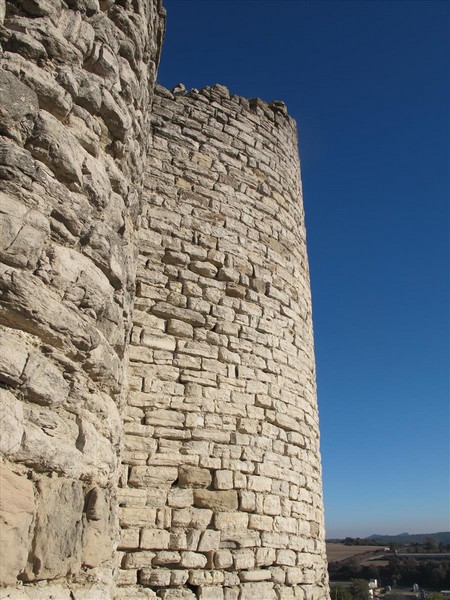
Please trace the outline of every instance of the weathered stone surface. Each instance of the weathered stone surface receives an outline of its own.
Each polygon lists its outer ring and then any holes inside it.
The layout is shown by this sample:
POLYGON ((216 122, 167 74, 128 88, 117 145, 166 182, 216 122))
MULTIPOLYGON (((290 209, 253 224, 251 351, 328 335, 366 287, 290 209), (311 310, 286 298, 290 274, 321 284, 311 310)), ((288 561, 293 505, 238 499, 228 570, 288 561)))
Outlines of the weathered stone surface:
POLYGON ((178 320, 194 326, 202 326, 206 323, 204 316, 197 312, 186 308, 181 308, 165 303, 161 302, 153 306, 152 313, 161 318, 172 319, 178 320))
POLYGON ((29 581, 62 577, 71 572, 76 572, 81 565, 82 535, 82 522, 84 502, 83 486, 81 482, 62 479, 42 477, 36 484, 38 506, 34 531, 32 562, 28 565, 24 574, 24 580, 29 581))
POLYGON ((4 465, 0 464, 0 585, 14 584, 18 575, 25 569, 32 539, 32 527, 36 512, 33 485, 25 476, 19 476, 4 465))
POLYGON ((212 479, 210 471, 207 469, 186 466, 179 469, 179 477, 178 475, 179 486, 182 488, 207 488, 211 483, 212 479))
MULTIPOLYGON (((295 125, 282 103, 238 98, 221 85, 189 92, 180 83, 172 93, 158 86, 152 102, 165 18, 160 1, 28 0, 0 2, 2 52, 0 58, 0 186, 2 309, 0 313, 1 452, 33 481, 32 537, 11 555, 6 578, 13 584, 18 574, 28 584, 10 593, 40 600, 113 600, 113 578, 119 587, 116 598, 188 598, 227 600, 255 598, 327 597, 325 572, 310 297, 295 125), (118 555, 113 557, 119 525, 122 529, 118 555)), ((13 535, 26 539, 26 532, 20 528, 13 535)))
POLYGON ((9 72, 4 70, 0 70, 0 133, 11 137, 21 143, 29 134, 33 126, 33 121, 39 109, 38 97, 34 91, 20 81, 16 76, 9 72))
POLYGON ((174 509, 172 516, 172 523, 174 527, 181 527, 190 529, 201 530, 206 529, 210 522, 213 514, 212 510, 199 508, 184 508, 182 509, 174 509))
POLYGON ((160 597, 164 600, 196 600, 196 595, 189 589, 168 589, 162 591, 162 596, 160 597))
POLYGON ((109 495, 109 490, 102 489, 98 487, 93 487, 86 496, 85 501, 85 511, 86 517, 83 523, 82 546, 81 560, 84 567, 92 568, 97 567, 107 562, 112 557, 115 538, 114 514, 111 510, 109 495))
POLYGON ((0 440, 0 452, 5 456, 13 456, 19 449, 21 445, 24 429, 24 422, 23 405, 11 392, 6 389, 0 389, 0 429, 1 433, 0 440))
POLYGON ((218 511, 223 511, 238 510, 238 498, 236 490, 221 491, 199 490, 194 490, 194 505, 201 508, 209 508, 218 511))
POLYGON ((143 588, 134 586, 136 587, 122 587, 117 590, 113 600, 153 600, 157 598, 157 596, 155 592, 147 588, 143 588))
POLYGON ((0 239, 0 259, 6 264, 18 267, 35 267, 40 257, 45 240, 50 233, 50 224, 48 218, 33 207, 28 206, 10 194, 0 192, 0 212, 2 223, 2 235, 0 239))
POLYGON ((151 549, 153 550, 166 549, 169 547, 169 543, 170 535, 168 531, 157 529, 143 529, 141 536, 140 547, 144 549, 151 549))
MULTIPOLYGON (((188 584, 198 586, 197 597, 237 598, 241 592, 269 597, 291 595, 286 573, 293 558, 280 552, 294 552, 295 562, 302 548, 314 544, 317 557, 305 567, 317 583, 317 596, 326 598, 326 576, 323 566, 323 523, 298 501, 301 489, 309 488, 309 505, 321 506, 317 446, 305 422, 316 413, 314 379, 304 374, 314 372, 309 290, 302 209, 299 204, 299 190, 296 129, 282 106, 234 99, 219 85, 190 94, 180 85, 172 94, 158 87, 155 102, 153 152, 147 168, 148 184, 142 251, 137 290, 139 310, 150 316, 137 315, 132 355, 136 389, 146 393, 129 399, 145 416, 145 425, 154 427, 155 448, 138 458, 148 464, 141 469, 178 467, 178 477, 171 481, 149 470, 148 484, 166 490, 166 511, 159 521, 170 533, 169 548, 197 560, 197 553, 209 553, 207 566, 227 569, 224 588, 213 591, 215 581, 200 561, 192 565, 188 584), (298 524, 308 517, 315 528, 298 524), (196 511, 213 511, 209 518, 196 511), (312 576, 312 564, 321 565, 312 576)), ((127 484, 144 488, 132 459, 127 484)))

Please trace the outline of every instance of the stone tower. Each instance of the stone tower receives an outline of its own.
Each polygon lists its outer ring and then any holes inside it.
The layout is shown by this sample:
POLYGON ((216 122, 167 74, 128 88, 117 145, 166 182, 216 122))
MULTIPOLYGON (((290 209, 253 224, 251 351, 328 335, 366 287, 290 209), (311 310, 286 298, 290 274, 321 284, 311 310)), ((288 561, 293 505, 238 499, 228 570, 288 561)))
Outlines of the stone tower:
POLYGON ((310 292, 295 124, 281 102, 270 103, 233 96, 222 86, 173 93, 154 85, 165 26, 165 13, 158 0, 20 0, 0 2, 2 52, 0 59, 0 210, 2 223, 0 341, 0 530, 1 538, 0 599, 79 600, 247 600, 325 600, 328 596, 326 570, 310 292))

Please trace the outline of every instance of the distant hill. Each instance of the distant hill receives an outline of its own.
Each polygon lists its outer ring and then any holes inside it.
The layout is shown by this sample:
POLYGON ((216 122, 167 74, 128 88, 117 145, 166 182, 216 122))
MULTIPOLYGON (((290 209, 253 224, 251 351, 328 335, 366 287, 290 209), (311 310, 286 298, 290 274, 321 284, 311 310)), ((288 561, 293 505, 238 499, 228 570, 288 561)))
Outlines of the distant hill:
POLYGON ((403 533, 395 535, 384 535, 374 534, 363 539, 365 539, 369 541, 387 545, 391 543, 410 544, 414 543, 423 544, 427 542, 431 538, 437 543, 450 544, 450 532, 436 532, 438 533, 414 534, 403 533))

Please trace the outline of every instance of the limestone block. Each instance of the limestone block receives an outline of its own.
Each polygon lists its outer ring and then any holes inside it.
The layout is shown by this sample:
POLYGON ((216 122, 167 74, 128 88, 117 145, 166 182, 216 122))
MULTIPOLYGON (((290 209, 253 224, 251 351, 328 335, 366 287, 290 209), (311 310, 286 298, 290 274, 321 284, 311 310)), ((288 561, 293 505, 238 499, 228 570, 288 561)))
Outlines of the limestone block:
POLYGON ((169 352, 173 352, 176 347, 176 342, 175 338, 167 336, 156 336, 145 330, 143 330, 140 341, 142 345, 156 350, 164 350, 169 352))
POLYGON ((172 524, 175 527, 192 528, 200 531, 206 529, 210 523, 212 518, 213 512, 212 510, 199 508, 188 507, 181 509, 173 509, 172 524))
POLYGON ((218 277, 219 281, 232 282, 236 284, 239 282, 239 278, 240 278, 239 272, 232 268, 226 267, 221 267, 218 273, 218 277))
POLYGON ((188 540, 187 535, 185 530, 173 528, 170 533, 170 540, 169 547, 174 550, 188 550, 188 540))
POLYGON ((202 533, 198 546, 198 552, 209 552, 218 549, 220 544, 220 532, 210 529, 208 529, 202 533))
POLYGON ((0 134, 12 137, 16 142, 21 143, 30 133, 33 127, 33 121, 39 110, 39 102, 37 94, 12 73, 1 69, 0 74, 0 134))
POLYGON ((296 585, 302 583, 304 580, 303 572, 301 568, 299 567, 287 567, 286 572, 286 583, 290 585, 296 585))
POLYGON ((171 571, 167 569, 154 569, 144 568, 139 571, 139 582, 144 585, 148 585, 156 587, 162 587, 169 586, 171 577, 171 571))
POLYGON ((5 456, 12 456, 19 450, 22 440, 24 429, 24 418, 23 403, 17 400, 14 396, 8 389, 0 389, 0 452, 5 456))
POLYGON ((199 600, 224 600, 224 591, 223 587, 219 586, 213 586, 209 587, 201 587, 199 591, 199 597, 198 595, 199 600))
POLYGON ((284 533, 296 534, 298 530, 298 520, 294 518, 290 517, 283 517, 277 516, 274 520, 274 531, 284 533))
POLYGON ((244 582, 270 581, 272 578, 272 573, 268 570, 260 570, 252 569, 254 570, 240 571, 239 574, 240 580, 244 582))
POLYGON ((286 572, 282 567, 272 566, 270 569, 272 580, 275 584, 285 584, 286 580, 286 572))
POLYGON ((117 569, 115 576, 115 583, 119 586, 135 586, 137 582, 138 576, 138 570, 127 570, 117 569))
POLYGON ((255 566, 255 555, 254 550, 249 548, 239 549, 234 551, 233 554, 234 567, 237 572, 244 569, 253 569, 255 566))
POLYGON ((0 240, 0 259, 8 265, 24 267, 35 267, 40 256, 44 242, 50 232, 50 226, 47 216, 41 212, 24 204, 9 194, 0 192, 0 211, 2 223, 2 234, 0 240))
POLYGON ((197 600, 196 596, 188 587, 183 589, 169 589, 161 591, 161 596, 162 600, 197 600))
POLYGON ((261 537, 263 547, 264 546, 275 548, 284 549, 288 547, 290 543, 290 536, 286 534, 281 534, 269 532, 262 532, 261 537))
POLYGON ((184 508, 193 505, 194 500, 193 489, 184 489, 174 488, 169 491, 167 501, 168 506, 175 508, 184 508))
POLYGON ((272 488, 272 481, 270 478, 261 476, 253 475, 248 476, 248 489, 253 491, 260 492, 270 492, 272 488))
POLYGON ((139 507, 135 508, 131 507, 121 507, 118 509, 119 521, 120 527, 135 527, 154 526, 156 522, 156 508, 146 507, 139 507))
POLYGON ((153 454, 157 448, 157 441, 149 437, 147 438, 140 436, 131 435, 127 432, 125 439, 124 447, 126 451, 129 451, 131 458, 129 464, 145 464, 149 454, 153 454))
POLYGON ((20 447, 14 454, 14 459, 21 461, 29 465, 38 465, 42 468, 63 473, 70 477, 79 478, 83 470, 83 455, 76 447, 76 441, 80 430, 74 420, 61 416, 55 411, 48 408, 35 405, 24 405, 24 428, 20 447))
POLYGON ((176 427, 183 427, 185 419, 185 417, 183 413, 174 410, 158 409, 154 409, 152 410, 146 409, 145 414, 145 423, 151 425, 159 426, 176 427))
POLYGON ((167 327, 167 331, 169 334, 179 338, 193 338, 194 329, 192 325, 183 321, 175 319, 169 319, 167 327))
POLYGON ((273 564, 277 558, 276 555, 276 550, 272 548, 257 548, 256 553, 256 566, 258 567, 265 566, 269 566, 273 564))
POLYGON ((217 568, 222 569, 227 569, 233 565, 233 556, 230 550, 226 549, 221 549, 214 553, 214 564, 217 568))
POLYGON ((215 511, 230 511, 238 509, 238 502, 237 491, 233 490, 221 491, 214 491, 198 489, 194 491, 194 505, 201 508, 209 508, 215 511))
POLYGON ((233 488, 233 472, 230 470, 219 470, 215 472, 214 484, 215 488, 219 490, 229 490, 233 488))
POLYGON ((178 478, 178 469, 174 467, 154 467, 134 466, 131 470, 129 482, 132 486, 145 488, 151 486, 160 487, 169 486, 178 478))
POLYGON ((84 503, 83 487, 81 482, 64 479, 56 479, 43 477, 36 484, 38 495, 38 506, 33 544, 32 564, 28 565, 25 574, 25 580, 30 581, 47 578, 51 579, 59 576, 63 576, 70 572, 75 572, 81 567, 82 533, 82 518, 84 503))
POLYGON ((113 514, 108 498, 109 490, 102 489, 98 487, 93 487, 86 497, 85 505, 86 511, 86 518, 83 523, 82 546, 82 553, 81 558, 83 566, 91 568, 100 566, 112 558, 114 543, 116 534, 114 525, 113 514))
MULTIPOLYGON (((117 500, 120 506, 145 506, 147 502, 147 492, 146 490, 130 488, 119 488, 117 494, 117 500)), ((162 494, 161 501, 161 506, 165 505, 164 504, 164 500, 165 496, 161 489, 162 494)))
POLYGON ((189 570, 189 578, 188 580, 191 585, 198 586, 210 586, 221 585, 224 580, 224 573, 221 571, 189 570))
POLYGON ((118 547, 119 550, 126 550, 135 549, 139 548, 140 544, 140 533, 139 529, 124 529, 121 531, 121 535, 118 547))
POLYGON ((281 504, 279 496, 273 494, 269 494, 264 497, 264 513, 268 515, 281 515, 281 504))
POLYGON ((76 140, 58 120, 44 110, 40 110, 35 120, 35 125, 32 134, 27 143, 27 147, 33 156, 48 166, 55 174, 59 178, 63 181, 82 183, 82 166, 85 153, 76 140))
POLYGON ((247 513, 227 512, 218 512, 214 517, 215 526, 219 530, 228 533, 232 532, 235 533, 241 532, 243 530, 247 529, 249 517, 247 513))
POLYGON ((134 586, 136 587, 121 587, 117 589, 115 594, 112 600, 156 600, 157 598, 156 592, 147 588, 143 588, 134 586))
POLYGON ((25 339, 19 337, 8 329, 2 328, 0 339, 0 380, 7 384, 16 386, 20 384, 22 379, 22 375, 27 361, 29 352, 27 348, 25 339))
POLYGON ((170 533, 165 530, 144 528, 141 533, 140 546, 143 549, 157 550, 160 549, 164 550, 169 548, 170 533))
POLYGON ((156 553, 155 557, 153 561, 153 566, 161 566, 172 567, 180 564, 181 556, 180 552, 169 550, 171 551, 163 551, 156 553))
POLYGON ((203 554, 196 552, 191 552, 187 551, 181 553, 181 566, 188 569, 193 568, 193 569, 198 568, 204 568, 207 563, 207 557, 203 554))
POLYGON ((179 340, 178 345, 178 352, 181 353, 193 356, 199 356, 205 358, 218 359, 218 348, 210 344, 205 342, 201 342, 193 340, 179 340))
POLYGON ((180 308, 164 302, 158 302, 152 309, 153 314, 164 319, 175 319, 189 324, 194 327, 203 326, 206 322, 205 318, 201 313, 185 308, 180 308))
POLYGON ((238 600, 240 592, 240 587, 226 587, 224 590, 224 600, 238 600))
POLYGON ((185 467, 180 467, 179 472, 178 483, 181 488, 206 488, 210 486, 212 479, 210 470, 206 469, 188 466, 183 466, 185 467))
POLYGON ((249 514, 249 528, 262 531, 271 531, 273 528, 273 521, 272 517, 263 515, 253 514, 249 514))
POLYGON ((265 583, 244 583, 241 587, 241 591, 240 600, 254 600, 256 597, 259 600, 277 600, 277 595, 274 589, 273 583, 265 583))
POLYGON ((29 357, 23 373, 23 378, 28 390, 28 398, 40 404, 47 405, 57 406, 64 403, 68 397, 70 386, 61 374, 60 369, 49 360, 38 354, 32 352, 29 357))
POLYGON ((86 585, 81 589, 77 589, 71 590, 73 600, 110 600, 111 595, 111 591, 108 586, 102 584, 86 585))
POLYGON ((152 562, 156 555, 156 552, 146 551, 137 552, 129 552, 125 554, 123 561, 122 567, 125 569, 139 569, 152 566, 152 562))
POLYGON ((239 492, 240 504, 240 510, 247 512, 254 512, 256 509, 256 496, 254 492, 250 491, 243 490, 239 492))
POLYGON ((266 411, 267 420, 281 428, 289 431, 302 432, 301 425, 298 420, 285 414, 278 413, 274 411, 266 411))
POLYGON ((33 486, 31 482, 24 477, 17 475, 4 465, 0 464, 0 585, 15 585, 17 576, 25 569, 32 539, 32 526, 36 511, 33 486))

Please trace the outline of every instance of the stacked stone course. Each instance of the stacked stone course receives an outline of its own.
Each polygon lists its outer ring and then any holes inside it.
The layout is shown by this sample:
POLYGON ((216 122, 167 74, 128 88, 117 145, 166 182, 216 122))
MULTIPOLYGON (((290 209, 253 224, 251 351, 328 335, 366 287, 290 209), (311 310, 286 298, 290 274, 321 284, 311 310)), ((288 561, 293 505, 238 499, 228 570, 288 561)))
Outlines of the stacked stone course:
POLYGON ((160 0, 0 0, 0 215, 3 230, 0 248, 0 599, 21 600, 326 600, 327 588, 310 290, 295 124, 281 102, 268 103, 233 96, 221 85, 189 92, 179 85, 173 94, 155 84, 166 18, 160 0))
POLYGON ((125 447, 119 497, 122 534, 119 581, 126 587, 140 584, 159 591, 163 598, 205 598, 216 600, 326 598, 320 465, 310 293, 303 210, 301 203, 296 126, 281 103, 268 104, 232 96, 222 85, 175 96, 158 86, 152 113, 152 149, 146 175, 145 203, 141 225, 137 289, 130 352, 130 389, 125 416, 125 447))

